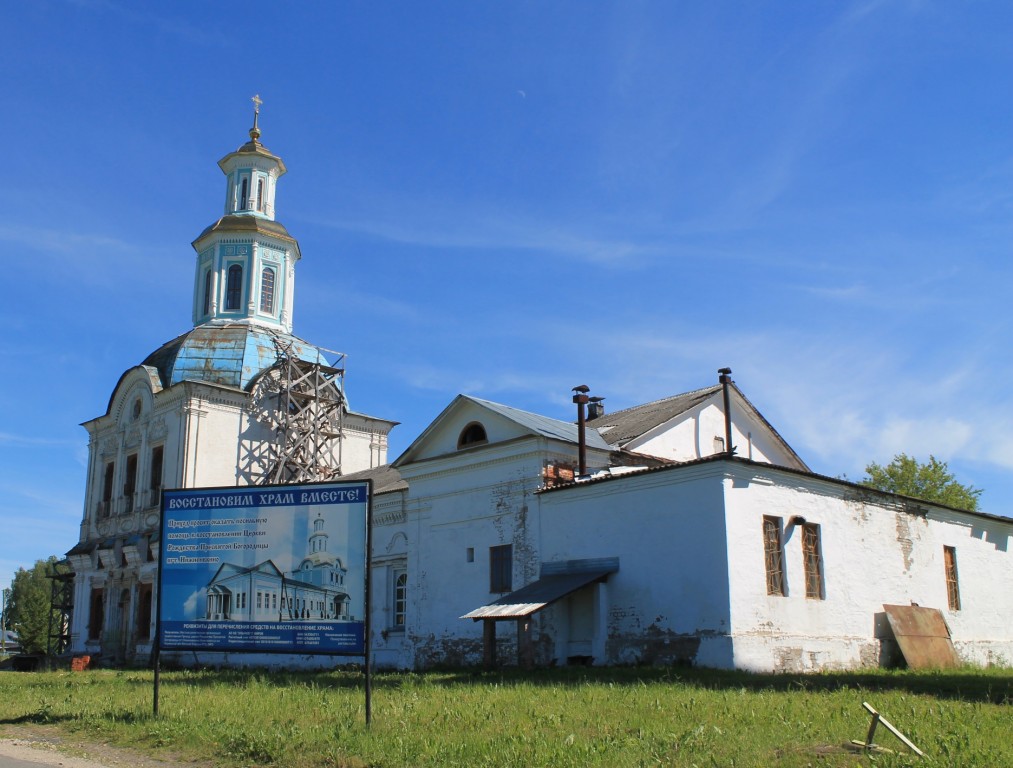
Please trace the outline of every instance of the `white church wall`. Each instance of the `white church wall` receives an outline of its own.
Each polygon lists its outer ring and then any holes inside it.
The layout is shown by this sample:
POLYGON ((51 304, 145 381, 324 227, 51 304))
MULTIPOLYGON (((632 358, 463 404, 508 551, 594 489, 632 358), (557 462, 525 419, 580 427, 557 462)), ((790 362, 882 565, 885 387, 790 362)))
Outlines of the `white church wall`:
POLYGON ((892 636, 885 621, 883 604, 916 605, 941 609, 963 660, 979 663, 1012 658, 1007 626, 1013 611, 1013 599, 993 585, 1013 577, 1013 564, 1006 548, 1013 526, 924 506, 925 515, 905 511, 903 503, 827 481, 743 465, 734 465, 727 487, 728 533, 731 585, 731 615, 736 667, 751 670, 803 671, 878 665, 893 656, 892 636), (781 520, 786 596, 768 595, 763 540, 763 515, 781 520), (822 597, 806 597, 801 520, 818 526, 823 569, 822 597), (962 605, 959 611, 948 610, 943 546, 956 548, 962 605))
MULTIPOLYGON (((607 578, 607 638, 605 659, 597 658, 594 663, 692 663, 721 667, 730 667, 728 596, 721 465, 715 464, 654 472, 540 494, 543 562, 619 557, 619 571, 607 578)), ((542 630, 563 641, 567 627, 545 625, 542 630)))
MULTIPOLYGON (((410 570, 411 608, 407 633, 415 648, 414 664, 424 667, 437 663, 462 664, 482 661, 482 625, 460 619, 461 615, 502 596, 490 591, 490 567, 491 547, 512 545, 512 591, 538 578, 538 544, 537 501, 532 494, 541 484, 542 467, 547 454, 545 439, 530 437, 402 467, 402 475, 410 484, 406 513, 412 557, 410 570)), ((508 658, 514 639, 512 634, 501 630, 499 638, 502 658, 508 658)))

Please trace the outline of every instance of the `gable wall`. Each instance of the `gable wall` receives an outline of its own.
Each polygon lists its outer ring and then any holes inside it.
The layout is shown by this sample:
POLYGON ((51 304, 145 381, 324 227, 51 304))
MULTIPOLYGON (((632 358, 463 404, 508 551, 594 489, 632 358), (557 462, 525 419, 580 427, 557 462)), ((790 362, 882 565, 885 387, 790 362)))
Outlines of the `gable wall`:
MULTIPOLYGON (((694 460, 722 452, 725 428, 722 396, 719 392, 703 403, 630 443, 627 447, 631 450, 680 461, 694 460), (721 438, 721 444, 716 445, 715 438, 721 438)), ((768 427, 745 411, 733 394, 732 407, 732 426, 733 444, 737 449, 738 456, 760 462, 796 466, 797 462, 771 433, 768 427)))

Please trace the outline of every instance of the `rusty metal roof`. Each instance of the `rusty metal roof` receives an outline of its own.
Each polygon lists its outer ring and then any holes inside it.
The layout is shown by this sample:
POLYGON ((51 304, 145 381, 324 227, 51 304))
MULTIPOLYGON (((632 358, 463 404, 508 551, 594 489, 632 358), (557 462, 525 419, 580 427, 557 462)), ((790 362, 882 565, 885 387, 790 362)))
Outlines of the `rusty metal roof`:
POLYGON ((560 572, 548 570, 543 566, 542 576, 536 581, 491 603, 471 611, 459 618, 478 620, 504 620, 522 618, 538 611, 591 583, 605 578, 618 570, 618 562, 604 560, 598 562, 598 567, 582 568, 560 572))
POLYGON ((251 235, 256 234, 269 236, 289 243, 298 256, 300 252, 298 243, 280 222, 260 216, 247 214, 230 214, 220 218, 204 230, 192 243, 195 248, 199 250, 201 241, 210 234, 214 233, 234 235, 251 235))
POLYGON ((142 364, 156 368, 164 388, 186 380, 199 381, 246 389, 255 378, 277 362, 279 352, 276 340, 291 346, 295 354, 302 360, 327 364, 323 352, 318 348, 290 334, 259 326, 235 323, 226 325, 201 325, 165 344, 146 358, 142 364))

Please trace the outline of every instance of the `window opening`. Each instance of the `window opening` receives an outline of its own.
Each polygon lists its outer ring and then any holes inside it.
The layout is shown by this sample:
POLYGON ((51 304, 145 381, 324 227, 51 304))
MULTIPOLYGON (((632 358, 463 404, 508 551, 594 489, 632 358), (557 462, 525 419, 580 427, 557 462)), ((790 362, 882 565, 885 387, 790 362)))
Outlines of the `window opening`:
POLYGON ((100 588, 93 588, 91 593, 88 632, 88 640, 99 640, 101 635, 102 628, 104 621, 104 590, 100 588))
POLYGON ((393 619, 393 627, 405 627, 407 596, 407 574, 405 570, 395 571, 393 603, 394 604, 393 619))
POLYGON ((105 466, 102 499, 99 510, 99 517, 107 517, 110 513, 110 507, 113 494, 114 471, 115 467, 114 462, 107 462, 105 466))
POLYGON ((156 492, 162 488, 163 475, 163 466, 164 446, 156 446, 151 449, 150 472, 149 488, 156 492))
POLYGON ((137 454, 131 454, 127 456, 126 473, 126 477, 124 483, 123 491, 124 495, 129 496, 133 494, 136 489, 137 467, 137 454))
POLYGON ((145 641, 150 639, 151 631, 152 603, 152 584, 139 584, 139 600, 137 622, 137 636, 139 641, 145 641))
POLYGON ((470 446, 483 444, 487 443, 487 435, 483 425, 477 422, 472 422, 465 427, 460 434, 457 447, 459 449, 470 446))
POLYGON ((956 559, 955 547, 944 546, 944 559, 948 606, 950 611, 959 611, 961 607, 956 559))
POLYGON ((243 178, 241 185, 241 192, 239 210, 246 210, 248 205, 248 179, 243 178))
POLYGON ((778 517, 763 516, 763 535, 765 559, 766 583, 767 595, 785 596, 785 589, 783 559, 783 544, 781 534, 782 519, 778 517))
POLYGON ((805 575, 806 597, 813 599, 823 599, 824 589, 824 583, 822 560, 820 548, 820 530, 817 524, 806 523, 802 525, 802 544, 805 575))
POLYGON ((261 312, 268 314, 273 314, 274 306, 275 271, 271 268, 264 268, 262 272, 261 288, 260 307, 261 312))
POLYGON ((264 183, 263 179, 258 179, 257 194, 256 206, 257 210, 262 212, 264 209, 264 183))
POLYGON ((512 588, 512 544, 503 545, 490 547, 490 592, 497 593, 509 592, 512 588))
POLYGON ((212 281, 212 272, 209 268, 205 273, 204 280, 203 306, 202 313, 205 317, 210 313, 211 303, 212 281))
POLYGON ((242 267, 236 263, 229 267, 227 278, 226 303, 226 310, 238 310, 240 307, 242 288, 242 267))

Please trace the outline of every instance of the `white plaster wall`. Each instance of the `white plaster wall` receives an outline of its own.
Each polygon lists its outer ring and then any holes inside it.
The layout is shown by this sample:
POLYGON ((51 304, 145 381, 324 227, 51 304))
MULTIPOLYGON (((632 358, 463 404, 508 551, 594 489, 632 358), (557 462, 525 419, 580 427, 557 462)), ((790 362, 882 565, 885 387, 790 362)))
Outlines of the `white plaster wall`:
MULTIPOLYGON (((669 422, 649 432, 626 447, 630 450, 680 461, 702 458, 725 450, 715 447, 715 438, 721 438, 723 447, 725 424, 722 393, 718 392, 706 401, 669 422)), ((754 416, 737 395, 732 392, 732 441, 738 456, 756 461, 796 467, 798 463, 771 432, 769 427, 754 416)))
POLYGON ((691 660, 710 666, 731 666, 725 636, 730 629, 721 465, 707 465, 656 472, 540 494, 543 562, 612 557, 619 557, 619 571, 608 578, 607 601, 607 663, 662 663, 691 660))
MULTIPOLYGON (((448 663, 477 663, 482 659, 482 624, 460 619, 463 614, 499 598, 500 594, 490 593, 489 547, 513 544, 513 590, 537 579, 538 549, 537 505, 532 493, 541 483, 544 441, 535 437, 521 443, 514 442, 507 446, 487 446, 479 463, 475 451, 412 465, 401 470, 411 486, 406 504, 407 522, 413 556, 409 573, 411 595, 408 634, 415 647, 415 663, 424 667, 440 661, 448 663), (468 562, 468 548, 473 549, 474 561, 468 562)), ((504 626, 500 633, 506 640, 510 634, 504 626)))
POLYGON ((732 627, 736 667, 754 670, 807 670, 875 665, 880 663, 881 639, 892 639, 883 615, 883 604, 917 605, 941 609, 964 661, 979 663, 1013 658, 1009 627, 1013 612, 1013 596, 995 585, 1008 583, 1013 574, 1013 560, 1007 549, 1013 525, 928 507, 926 516, 905 511, 902 504, 840 484, 736 463, 726 485, 729 540, 732 627), (786 525, 796 514, 820 526, 824 573, 825 599, 806 599, 800 527, 786 525), (779 516, 784 524, 784 561, 788 595, 767 596, 762 531, 763 515, 779 516), (956 547, 962 604, 961 611, 948 611, 942 546, 956 547))

